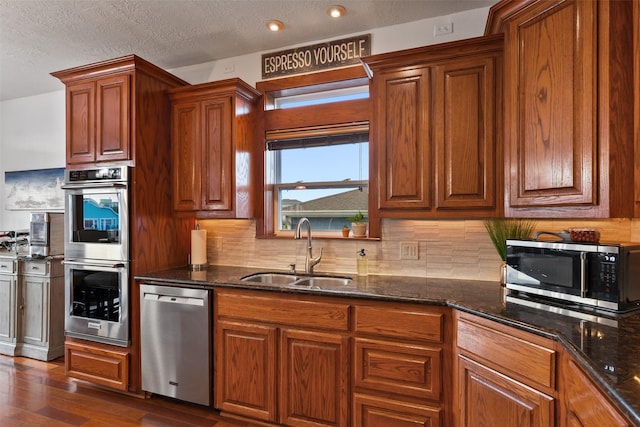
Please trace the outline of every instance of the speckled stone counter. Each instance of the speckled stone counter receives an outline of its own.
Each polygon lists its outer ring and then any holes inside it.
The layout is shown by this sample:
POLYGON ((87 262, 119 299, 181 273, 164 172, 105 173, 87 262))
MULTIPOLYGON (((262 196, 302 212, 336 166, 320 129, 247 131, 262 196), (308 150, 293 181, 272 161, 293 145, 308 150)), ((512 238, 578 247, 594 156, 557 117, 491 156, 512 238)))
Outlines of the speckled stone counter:
POLYGON ((296 287, 240 281, 242 277, 267 270, 222 266, 211 266, 205 271, 192 271, 187 267, 156 272, 136 277, 139 281, 149 281, 166 285, 194 287, 229 287, 278 292, 308 294, 440 305, 445 305, 559 341, 563 344, 631 419, 636 425, 640 426, 640 312, 614 317, 563 308, 546 304, 541 308, 539 302, 509 297, 505 302, 498 282, 394 276, 349 276, 353 279, 349 284, 319 288, 296 287))

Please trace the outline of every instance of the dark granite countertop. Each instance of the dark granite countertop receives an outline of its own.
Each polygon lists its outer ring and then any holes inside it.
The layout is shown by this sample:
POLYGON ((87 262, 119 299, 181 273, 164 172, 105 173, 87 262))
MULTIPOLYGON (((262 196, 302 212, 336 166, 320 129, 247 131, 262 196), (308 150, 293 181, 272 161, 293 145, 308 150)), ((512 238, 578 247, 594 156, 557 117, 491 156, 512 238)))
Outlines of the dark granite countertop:
POLYGON ((636 425, 640 426, 640 311, 634 314, 615 316, 597 314, 510 296, 505 303, 499 284, 495 282, 448 279, 395 276, 350 276, 353 280, 348 285, 330 286, 319 289, 302 288, 240 281, 241 277, 268 270, 262 269, 222 266, 212 266, 202 271, 191 271, 187 266, 138 276, 137 280, 169 285, 176 285, 192 287, 228 287, 281 292, 417 303, 436 305, 446 305, 561 342, 603 388, 636 425))

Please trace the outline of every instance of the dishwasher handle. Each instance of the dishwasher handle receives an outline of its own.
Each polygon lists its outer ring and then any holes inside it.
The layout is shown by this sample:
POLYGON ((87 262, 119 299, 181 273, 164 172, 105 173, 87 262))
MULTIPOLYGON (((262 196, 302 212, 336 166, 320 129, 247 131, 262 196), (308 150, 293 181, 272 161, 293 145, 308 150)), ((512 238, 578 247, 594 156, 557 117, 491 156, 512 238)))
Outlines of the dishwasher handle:
POLYGON ((200 298, 184 297, 180 296, 159 294, 149 293, 145 293, 144 298, 145 301, 151 301, 163 303, 176 304, 182 305, 203 306, 205 305, 204 299, 200 298))

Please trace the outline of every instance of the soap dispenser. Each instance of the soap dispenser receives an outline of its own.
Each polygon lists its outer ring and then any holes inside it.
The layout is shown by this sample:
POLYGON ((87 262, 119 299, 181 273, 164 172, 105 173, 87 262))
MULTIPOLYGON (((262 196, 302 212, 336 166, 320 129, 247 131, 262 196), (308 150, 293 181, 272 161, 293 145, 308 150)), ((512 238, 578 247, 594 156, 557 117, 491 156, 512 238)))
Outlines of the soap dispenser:
POLYGON ((356 258, 357 266, 357 274, 361 276, 367 276, 368 274, 368 261, 366 252, 364 248, 360 249, 357 253, 357 260, 356 258))

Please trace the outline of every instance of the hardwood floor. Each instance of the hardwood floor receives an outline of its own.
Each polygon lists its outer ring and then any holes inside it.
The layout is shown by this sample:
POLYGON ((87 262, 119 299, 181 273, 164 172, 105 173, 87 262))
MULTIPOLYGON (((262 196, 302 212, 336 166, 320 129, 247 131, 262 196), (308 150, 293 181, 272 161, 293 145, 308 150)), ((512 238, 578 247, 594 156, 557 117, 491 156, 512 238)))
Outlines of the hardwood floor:
POLYGON ((115 392, 97 387, 85 382, 66 377, 64 371, 64 362, 62 358, 50 362, 46 362, 20 357, 11 357, 0 355, 0 427, 25 426, 45 426, 49 427, 70 426, 96 427, 131 426, 204 426, 227 427, 255 427, 255 425, 222 417, 213 409, 158 396, 144 399, 115 392))

